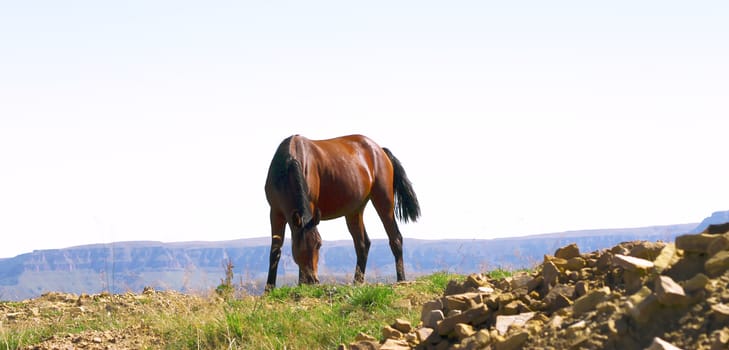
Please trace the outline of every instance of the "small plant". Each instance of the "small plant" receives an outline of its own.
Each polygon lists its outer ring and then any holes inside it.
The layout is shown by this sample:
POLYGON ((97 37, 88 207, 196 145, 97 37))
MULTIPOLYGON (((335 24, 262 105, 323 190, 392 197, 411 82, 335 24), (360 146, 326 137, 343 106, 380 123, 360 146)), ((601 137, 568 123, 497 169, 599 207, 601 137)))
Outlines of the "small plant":
POLYGON ((390 306, 394 299, 394 291, 391 286, 377 285, 363 285, 353 289, 348 299, 350 306, 359 307, 368 310, 385 308, 390 306))
POLYGON ((509 270, 500 267, 496 269, 488 272, 487 275, 493 279, 502 279, 508 277, 510 277, 519 272, 525 272, 529 273, 533 271, 530 269, 525 269, 509 270))
POLYGON ((430 283, 431 287, 434 292, 443 292, 446 288, 449 282, 453 280, 460 282, 464 280, 466 276, 445 272, 438 272, 426 277, 426 281, 430 283))
POLYGON ((234 273, 233 271, 234 267, 231 260, 228 259, 223 265, 225 272, 225 278, 221 280, 221 284, 217 286, 215 290, 217 294, 225 300, 230 300, 234 295, 235 289, 232 282, 233 281, 234 273))
POLYGON ((501 279, 512 276, 513 272, 503 268, 499 267, 499 268, 489 271, 487 274, 490 278, 495 279, 501 279))

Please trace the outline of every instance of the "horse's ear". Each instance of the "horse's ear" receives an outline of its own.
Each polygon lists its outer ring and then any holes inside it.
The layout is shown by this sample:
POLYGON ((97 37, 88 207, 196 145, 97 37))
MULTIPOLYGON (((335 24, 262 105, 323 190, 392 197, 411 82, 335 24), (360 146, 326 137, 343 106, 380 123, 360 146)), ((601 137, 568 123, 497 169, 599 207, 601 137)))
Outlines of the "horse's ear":
POLYGON ((303 223, 302 217, 298 211, 294 211, 292 215, 292 223, 293 223, 295 227, 302 227, 303 223))

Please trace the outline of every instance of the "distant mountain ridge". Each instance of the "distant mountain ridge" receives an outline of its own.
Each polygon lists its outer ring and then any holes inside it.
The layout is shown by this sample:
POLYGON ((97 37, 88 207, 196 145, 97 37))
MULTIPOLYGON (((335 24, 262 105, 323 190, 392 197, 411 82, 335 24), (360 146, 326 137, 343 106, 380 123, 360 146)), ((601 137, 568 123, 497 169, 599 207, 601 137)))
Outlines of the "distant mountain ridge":
MULTIPOLYGON (((213 242, 183 242, 167 243, 147 241, 120 242, 73 247, 64 249, 40 250, 10 258, 0 260, 0 300, 20 300, 37 296, 48 291, 78 293, 97 293, 104 290, 119 293, 142 290, 146 286, 190 292, 208 292, 217 286, 224 276, 224 263, 229 260, 233 263, 236 282, 252 293, 260 293, 268 268, 270 237, 213 242)), ((404 257, 408 279, 442 270, 464 274, 499 268, 515 269, 534 266, 542 261, 544 254, 553 254, 556 248, 576 242, 582 251, 592 251, 614 246, 621 242, 633 240, 672 241, 677 235, 687 233, 698 226, 694 223, 676 225, 621 229, 586 230, 506 238, 475 240, 464 239, 428 240, 404 238, 404 257)), ((320 279, 324 282, 351 281, 356 259, 351 240, 324 241, 319 262, 320 279)), ((387 240, 372 240, 366 275, 367 281, 394 281, 394 261, 387 240)), ((299 269, 291 257, 291 241, 286 241, 279 267, 279 285, 296 283, 299 269)))
POLYGON ((719 211, 712 213, 712 215, 706 218, 689 233, 695 234, 699 233, 705 230, 709 225, 726 223, 729 222, 729 211, 719 211))

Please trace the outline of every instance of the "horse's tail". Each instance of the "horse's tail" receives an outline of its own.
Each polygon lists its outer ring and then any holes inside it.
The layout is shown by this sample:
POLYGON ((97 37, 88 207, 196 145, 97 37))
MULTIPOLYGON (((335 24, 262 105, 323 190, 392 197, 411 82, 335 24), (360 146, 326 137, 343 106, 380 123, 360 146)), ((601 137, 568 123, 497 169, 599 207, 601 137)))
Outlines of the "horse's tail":
POLYGON ((394 176, 393 183, 395 199, 395 214, 398 219, 406 223, 411 220, 415 223, 420 215, 420 207, 417 197, 402 165, 398 159, 387 148, 383 148, 383 150, 390 160, 394 170, 394 176))

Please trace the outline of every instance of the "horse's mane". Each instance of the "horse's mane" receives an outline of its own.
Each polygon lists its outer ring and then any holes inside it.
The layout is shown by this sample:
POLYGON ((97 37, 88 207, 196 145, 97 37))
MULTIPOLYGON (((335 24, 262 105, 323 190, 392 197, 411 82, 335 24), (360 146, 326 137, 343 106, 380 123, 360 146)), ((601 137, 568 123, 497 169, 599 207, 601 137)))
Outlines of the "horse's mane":
POLYGON ((281 142, 274 156, 269 170, 269 174, 272 178, 274 187, 279 191, 286 192, 293 196, 295 205, 305 223, 312 219, 312 214, 308 204, 309 199, 308 196, 309 191, 307 182, 304 177, 301 163, 291 154, 290 146, 292 135, 281 142))

